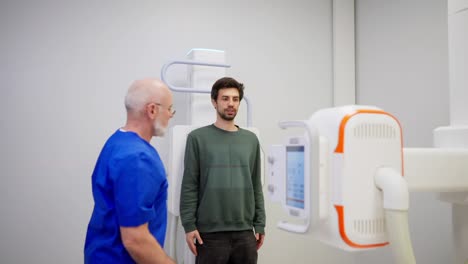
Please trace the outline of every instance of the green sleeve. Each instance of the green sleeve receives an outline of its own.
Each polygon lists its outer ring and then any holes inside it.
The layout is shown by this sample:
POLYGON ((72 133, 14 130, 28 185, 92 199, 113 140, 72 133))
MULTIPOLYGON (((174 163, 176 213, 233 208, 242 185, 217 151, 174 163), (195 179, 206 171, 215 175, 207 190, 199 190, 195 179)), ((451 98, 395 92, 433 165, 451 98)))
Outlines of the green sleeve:
POLYGON ((265 234, 265 228, 266 218, 264 204, 264 199, 262 190, 261 175, 261 161, 260 146, 257 138, 257 145, 256 156, 253 169, 252 175, 252 179, 254 191, 255 205, 255 215, 253 221, 254 228, 256 233, 265 234))
POLYGON ((180 204, 180 215, 182 223, 186 233, 196 230, 196 218, 198 202, 199 182, 199 175, 200 173, 199 164, 198 147, 194 138, 189 134, 187 139, 185 152, 184 163, 184 170, 182 183, 181 187, 180 204))

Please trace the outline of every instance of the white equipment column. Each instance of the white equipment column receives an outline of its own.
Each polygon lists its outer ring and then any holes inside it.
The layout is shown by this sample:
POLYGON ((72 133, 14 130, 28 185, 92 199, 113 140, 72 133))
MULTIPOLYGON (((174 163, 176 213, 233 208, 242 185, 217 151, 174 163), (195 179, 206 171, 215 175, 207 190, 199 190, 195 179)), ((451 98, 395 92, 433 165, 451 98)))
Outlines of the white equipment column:
POLYGON ((465 102, 468 97, 468 28, 468 0, 448 0, 448 30, 449 66, 450 101, 450 126, 468 126, 468 104, 465 102))
MULTIPOLYGON (((190 93, 190 107, 187 108, 188 124, 191 125, 197 125, 202 126, 214 123, 216 116, 215 111, 211 103, 211 98, 210 93, 190 93)), ((215 81, 220 78, 226 76, 226 68, 194 65, 189 66, 188 77, 190 87, 201 87, 210 89, 215 81)), ((207 49, 193 49, 188 52, 187 57, 189 60, 220 64, 225 64, 225 55, 224 51, 207 49)))
POLYGON ((333 26, 332 30, 333 36, 333 104, 335 106, 352 105, 356 104, 355 71, 355 0, 332 0, 333 20, 333 26))
MULTIPOLYGON (((450 102, 450 126, 446 127, 441 127, 434 130, 434 147, 439 148, 461 148, 468 149, 468 104, 465 102, 468 97, 468 0, 448 0, 448 28, 449 68, 450 102)), ((468 192, 452 192, 450 193, 441 193, 439 199, 452 203, 452 212, 453 234, 455 249, 455 263, 468 263, 468 192)))

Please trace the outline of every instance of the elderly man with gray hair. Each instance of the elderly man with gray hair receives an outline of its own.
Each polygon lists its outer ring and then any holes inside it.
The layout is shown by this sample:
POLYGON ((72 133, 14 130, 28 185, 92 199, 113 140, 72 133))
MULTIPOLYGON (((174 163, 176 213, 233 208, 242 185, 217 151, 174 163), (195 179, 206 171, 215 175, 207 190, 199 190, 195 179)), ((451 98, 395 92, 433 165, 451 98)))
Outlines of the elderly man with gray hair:
POLYGON ((168 185, 164 167, 157 150, 149 143, 153 136, 163 136, 170 120, 174 115, 172 94, 168 88, 162 81, 155 79, 146 79, 136 81, 131 85, 125 98, 125 105, 127 112, 127 121, 124 127, 118 129, 106 142, 98 158, 92 177, 92 190, 95 204, 88 227, 84 250, 84 263, 100 263, 175 263, 163 250, 167 218, 167 189, 168 185))

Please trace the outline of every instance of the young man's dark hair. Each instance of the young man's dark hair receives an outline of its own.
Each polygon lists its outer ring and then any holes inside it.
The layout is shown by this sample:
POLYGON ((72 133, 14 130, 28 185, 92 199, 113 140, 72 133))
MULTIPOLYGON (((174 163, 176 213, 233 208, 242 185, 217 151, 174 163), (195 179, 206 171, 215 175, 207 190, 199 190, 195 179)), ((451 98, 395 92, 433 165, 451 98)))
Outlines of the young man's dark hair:
POLYGON ((239 101, 241 101, 243 97, 244 85, 241 83, 230 77, 225 77, 218 80, 213 84, 211 92, 211 97, 215 102, 217 99, 219 90, 225 88, 236 88, 239 92, 239 101))

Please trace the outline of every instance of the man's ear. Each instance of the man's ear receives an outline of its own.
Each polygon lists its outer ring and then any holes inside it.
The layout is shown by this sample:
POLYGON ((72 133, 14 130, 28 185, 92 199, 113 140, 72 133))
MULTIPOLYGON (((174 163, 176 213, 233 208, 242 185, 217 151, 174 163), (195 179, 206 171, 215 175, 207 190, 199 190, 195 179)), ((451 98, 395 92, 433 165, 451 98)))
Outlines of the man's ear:
POLYGON ((211 102, 214 108, 216 109, 217 108, 217 104, 215 100, 213 99, 211 99, 211 102))
POLYGON ((156 104, 152 103, 150 104, 148 104, 146 110, 147 115, 151 118, 155 118, 159 112, 159 108, 156 104))

